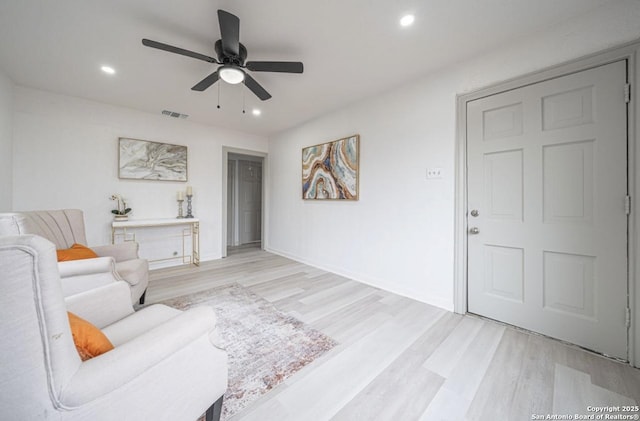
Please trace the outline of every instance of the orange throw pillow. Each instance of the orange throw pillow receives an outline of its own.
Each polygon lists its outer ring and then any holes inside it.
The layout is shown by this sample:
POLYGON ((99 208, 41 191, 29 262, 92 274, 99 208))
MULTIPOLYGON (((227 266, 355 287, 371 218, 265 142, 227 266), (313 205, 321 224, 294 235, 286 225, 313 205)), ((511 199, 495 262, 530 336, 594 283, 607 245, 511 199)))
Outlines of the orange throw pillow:
POLYGON ((72 334, 76 348, 83 362, 84 361, 114 349, 113 345, 100 329, 87 321, 68 311, 68 316, 72 334))
POLYGON ((72 245, 72 247, 68 249, 57 250, 57 258, 59 262, 64 261, 76 260, 93 258, 97 258, 98 256, 94 251, 87 247, 83 245, 77 243, 72 245))

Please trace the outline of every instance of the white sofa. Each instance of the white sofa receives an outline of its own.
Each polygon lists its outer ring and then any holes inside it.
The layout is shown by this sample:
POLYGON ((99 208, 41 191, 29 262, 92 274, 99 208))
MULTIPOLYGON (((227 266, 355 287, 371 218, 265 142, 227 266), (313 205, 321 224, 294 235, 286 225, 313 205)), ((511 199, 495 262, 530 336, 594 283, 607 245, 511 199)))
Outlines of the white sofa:
MULTIPOLYGON (((147 260, 138 258, 138 245, 134 242, 126 242, 121 244, 98 246, 90 246, 100 258, 60 262, 59 267, 63 282, 62 286, 64 295, 68 296, 118 280, 124 280, 129 284, 132 302, 144 303, 145 294, 149 281, 147 260)), ((0 213, 0 235, 11 235, 34 234, 45 238, 54 243, 57 249, 68 249, 75 243, 87 246, 83 212, 77 209, 64 209, 62 210, 14 212, 10 213, 0 213)))
POLYGON ((212 344, 215 325, 215 313, 208 307, 194 308, 183 312, 163 305, 151 305, 137 312, 133 312, 128 285, 119 281, 75 295, 67 300, 68 310, 100 327, 114 345, 114 349, 82 363, 74 345, 60 282, 54 244, 40 237, 31 235, 0 237, 0 354, 0 418, 8 420, 48 420, 137 421, 144 420, 163 421, 195 421, 205 410, 207 421, 219 416, 224 392, 227 386, 227 354, 212 344))

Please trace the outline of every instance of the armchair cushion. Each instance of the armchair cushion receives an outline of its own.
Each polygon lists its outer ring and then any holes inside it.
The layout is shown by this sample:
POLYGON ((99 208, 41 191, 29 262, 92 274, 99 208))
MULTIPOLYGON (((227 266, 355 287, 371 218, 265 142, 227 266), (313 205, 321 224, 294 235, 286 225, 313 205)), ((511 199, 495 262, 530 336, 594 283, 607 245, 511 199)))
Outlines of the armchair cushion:
POLYGON ((70 312, 67 312, 69 320, 73 341, 82 361, 85 361, 92 358, 114 349, 113 345, 100 329, 87 321, 70 312))
POLYGON ((93 250, 86 246, 76 243, 70 248, 57 250, 57 259, 59 262, 64 261, 79 260, 86 259, 97 258, 98 256, 93 250))
POLYGON ((112 324, 134 313, 134 309, 130 300, 130 289, 127 283, 123 281, 112 282, 104 286, 88 290, 65 298, 65 303, 68 310, 88 321, 100 329, 112 324))
MULTIPOLYGON (((163 305, 153 305, 139 310, 127 317, 104 328, 103 332, 116 347, 131 340, 157 326, 181 314, 182 312, 173 308, 163 305)), ((215 315, 209 317, 215 321, 215 315)))

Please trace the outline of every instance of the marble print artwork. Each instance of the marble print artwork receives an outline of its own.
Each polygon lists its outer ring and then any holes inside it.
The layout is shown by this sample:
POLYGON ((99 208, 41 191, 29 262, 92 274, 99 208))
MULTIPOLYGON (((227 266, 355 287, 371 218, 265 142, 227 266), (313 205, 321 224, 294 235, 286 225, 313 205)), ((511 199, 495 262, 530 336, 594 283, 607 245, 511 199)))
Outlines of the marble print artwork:
POLYGON ((122 179, 140 179, 155 180, 178 181, 187 181, 187 147, 183 146, 126 138, 119 138, 119 177, 122 179))
POLYGON ((303 199, 333 199, 358 200, 359 144, 359 136, 355 135, 350 137, 319 145, 304 148, 302 152, 302 167, 303 199))
POLYGON ((338 344, 328 336, 293 317, 280 312, 271 303, 238 284, 234 283, 228 286, 220 287, 163 301, 162 304, 183 310, 196 306, 205 305, 213 308, 217 317, 217 334, 219 339, 216 345, 226 350, 229 358, 228 389, 224 396, 222 416, 222 420, 227 419, 242 410, 253 401, 338 344))

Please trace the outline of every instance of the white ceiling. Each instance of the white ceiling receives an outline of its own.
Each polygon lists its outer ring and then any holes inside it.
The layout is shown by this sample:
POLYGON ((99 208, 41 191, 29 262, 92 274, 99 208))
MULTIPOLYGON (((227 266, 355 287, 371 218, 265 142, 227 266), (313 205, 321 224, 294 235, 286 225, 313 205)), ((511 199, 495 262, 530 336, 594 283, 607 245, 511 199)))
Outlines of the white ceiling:
POLYGON ((0 67, 16 84, 160 114, 163 109, 189 114, 189 120, 264 135, 286 129, 345 105, 414 80, 431 71, 456 63, 610 3, 616 0, 209 0, 172 1, 154 0, 0 0, 0 67), (262 102, 245 88, 219 82, 204 92, 194 92, 189 88, 213 71, 215 65, 143 46, 140 39, 147 38, 213 56, 213 43, 220 37, 216 9, 226 10, 240 17, 240 40, 248 49, 248 60, 273 60, 302 61, 305 67, 304 74, 251 73, 273 95, 272 99, 262 102), (415 25, 402 29, 397 20, 407 12, 416 14, 415 25), (118 74, 109 77, 99 70, 104 63, 113 66, 118 74), (259 118, 249 112, 255 106, 263 111, 259 118), (243 96, 248 113, 242 115, 243 96), (216 109, 219 87, 221 109, 216 109))

